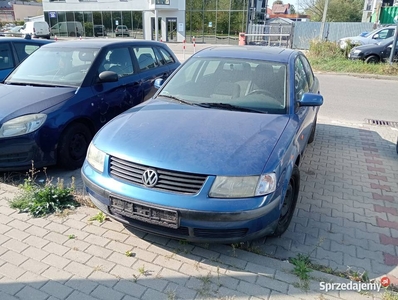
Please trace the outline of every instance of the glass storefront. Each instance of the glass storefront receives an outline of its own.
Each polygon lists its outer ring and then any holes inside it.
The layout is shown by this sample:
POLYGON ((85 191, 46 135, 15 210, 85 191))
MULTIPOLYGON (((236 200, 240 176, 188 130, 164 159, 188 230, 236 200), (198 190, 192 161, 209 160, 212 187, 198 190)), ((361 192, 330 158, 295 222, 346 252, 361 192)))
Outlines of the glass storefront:
POLYGON ((115 36, 115 30, 118 25, 126 25, 130 32, 129 33, 132 38, 143 39, 143 35, 142 12, 111 11, 95 12, 76 12, 44 12, 44 16, 46 21, 52 29, 51 32, 59 36, 78 36, 82 35, 87 37, 100 36, 106 36, 111 37, 115 36), (97 27, 103 25, 105 30, 98 31, 97 27), (79 28, 82 28, 83 33, 80 32, 79 28))
POLYGON ((186 0, 186 40, 191 42, 193 37, 195 37, 196 42, 211 43, 234 44, 238 44, 238 33, 246 31, 247 17, 249 4, 249 0, 186 0))
MULTIPOLYGON (((210 43, 237 44, 239 32, 245 32, 246 29, 249 0, 186 0, 186 21, 185 26, 187 42, 192 42, 194 36, 197 43, 210 43)), ((115 36, 115 30, 118 25, 126 25, 130 33, 130 37, 141 39, 143 38, 143 27, 142 12, 138 11, 107 11, 91 12, 71 11, 69 12, 44 12, 45 19, 52 28, 53 35, 57 34, 60 36, 78 36, 82 35, 87 37, 103 35, 110 37, 115 36), (63 30, 59 30, 62 26, 63 30)), ((171 15, 167 26, 178 25, 170 23, 174 20, 171 15)))

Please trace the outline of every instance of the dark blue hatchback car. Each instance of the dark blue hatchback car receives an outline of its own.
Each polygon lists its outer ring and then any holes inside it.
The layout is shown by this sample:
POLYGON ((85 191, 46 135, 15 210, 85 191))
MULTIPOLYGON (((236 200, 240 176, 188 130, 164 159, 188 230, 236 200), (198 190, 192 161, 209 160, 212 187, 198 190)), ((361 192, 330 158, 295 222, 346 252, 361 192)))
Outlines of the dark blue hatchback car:
POLYGON ((26 169, 34 161, 36 167, 48 166, 57 163, 66 168, 73 169, 80 167, 84 160, 89 143, 96 132, 106 123, 119 114, 151 97, 155 93, 154 84, 155 79, 165 79, 181 64, 166 44, 158 42, 133 40, 97 39, 95 40, 81 40, 53 43, 45 46, 36 51, 23 62, 0 86, 0 171, 26 169))

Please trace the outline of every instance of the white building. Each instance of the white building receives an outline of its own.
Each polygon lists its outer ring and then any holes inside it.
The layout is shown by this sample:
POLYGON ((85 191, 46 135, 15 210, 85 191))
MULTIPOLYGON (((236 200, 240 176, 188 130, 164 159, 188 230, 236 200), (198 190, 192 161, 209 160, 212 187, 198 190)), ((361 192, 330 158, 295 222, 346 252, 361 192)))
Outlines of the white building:
MULTIPOLYGON (((117 25, 126 25, 130 31, 130 36, 142 38, 149 40, 161 40, 171 42, 181 42, 185 40, 185 0, 42 0, 44 16, 50 27, 59 22, 76 21, 83 23, 86 37, 94 35, 94 25, 104 25, 109 35, 113 34, 117 25), (154 26, 156 18, 158 21, 158 26, 154 26)), ((69 35, 75 35, 72 31, 69 35)))

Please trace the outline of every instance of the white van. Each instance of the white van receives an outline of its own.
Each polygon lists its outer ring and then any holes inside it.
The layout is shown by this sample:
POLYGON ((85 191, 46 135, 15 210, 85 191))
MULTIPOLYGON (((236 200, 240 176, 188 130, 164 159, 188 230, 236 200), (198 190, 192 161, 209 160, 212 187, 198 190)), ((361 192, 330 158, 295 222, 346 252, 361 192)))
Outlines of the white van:
POLYGON ((64 22, 59 22, 53 26, 51 27, 50 32, 51 30, 51 35, 63 36, 76 37, 84 35, 82 23, 77 21, 68 21, 64 22))
POLYGON ((24 35, 28 34, 35 38, 45 38, 50 39, 50 31, 48 23, 44 21, 27 21, 20 30, 20 34, 24 35))

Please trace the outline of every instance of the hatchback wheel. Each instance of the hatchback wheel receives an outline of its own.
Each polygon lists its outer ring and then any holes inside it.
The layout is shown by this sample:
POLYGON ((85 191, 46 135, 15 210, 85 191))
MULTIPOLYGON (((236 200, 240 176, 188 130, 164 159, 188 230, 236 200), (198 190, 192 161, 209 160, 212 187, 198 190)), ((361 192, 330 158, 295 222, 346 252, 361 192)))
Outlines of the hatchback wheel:
POLYGON ((88 147, 92 139, 92 135, 89 129, 84 125, 80 123, 76 123, 67 127, 61 137, 58 147, 58 163, 64 168, 73 170, 81 167, 84 161, 88 147))
POLYGON ((300 180, 300 175, 298 167, 294 166, 293 170, 286 193, 284 199, 282 207, 280 213, 280 215, 277 226, 274 232, 271 236, 277 237, 282 235, 287 229, 291 221, 296 205, 298 197, 300 180))

